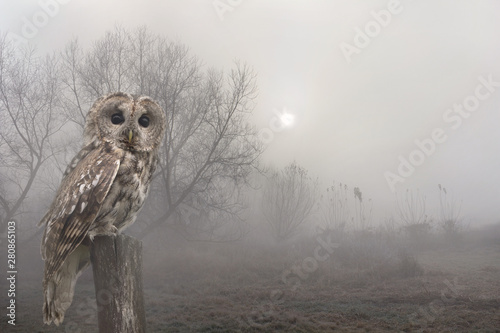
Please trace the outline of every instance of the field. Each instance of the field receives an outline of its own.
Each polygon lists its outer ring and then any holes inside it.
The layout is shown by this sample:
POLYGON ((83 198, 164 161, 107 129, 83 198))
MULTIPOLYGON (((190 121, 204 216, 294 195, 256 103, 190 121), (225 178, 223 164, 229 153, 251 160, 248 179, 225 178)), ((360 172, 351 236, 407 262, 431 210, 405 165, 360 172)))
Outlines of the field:
MULTIPOLYGON (((439 239, 431 239, 423 246, 407 246, 370 233, 349 238, 330 250, 317 237, 303 240, 292 246, 253 245, 249 243, 227 244, 190 243, 152 248, 144 247, 144 291, 148 332, 493 332, 500 332, 500 236, 497 228, 475 233, 470 232, 459 241, 449 242, 439 239)), ((90 269, 80 278, 73 303, 60 327, 42 325, 41 262, 26 265, 34 250, 29 248, 29 254, 22 255, 18 276, 16 302, 16 326, 7 325, 5 315, 0 326, 2 332, 97 332, 95 297, 90 269)), ((5 281, 1 282, 2 294, 6 289, 5 281)))

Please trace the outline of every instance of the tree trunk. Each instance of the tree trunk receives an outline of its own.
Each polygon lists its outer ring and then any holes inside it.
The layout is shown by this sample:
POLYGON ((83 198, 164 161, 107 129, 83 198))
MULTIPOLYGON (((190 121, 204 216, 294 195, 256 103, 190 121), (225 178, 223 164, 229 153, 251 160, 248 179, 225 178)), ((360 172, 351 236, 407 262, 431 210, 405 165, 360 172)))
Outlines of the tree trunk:
POLYGON ((91 257, 96 295, 99 333, 145 333, 145 315, 142 285, 142 243, 136 239, 125 235, 115 236, 95 236, 91 246, 91 257))

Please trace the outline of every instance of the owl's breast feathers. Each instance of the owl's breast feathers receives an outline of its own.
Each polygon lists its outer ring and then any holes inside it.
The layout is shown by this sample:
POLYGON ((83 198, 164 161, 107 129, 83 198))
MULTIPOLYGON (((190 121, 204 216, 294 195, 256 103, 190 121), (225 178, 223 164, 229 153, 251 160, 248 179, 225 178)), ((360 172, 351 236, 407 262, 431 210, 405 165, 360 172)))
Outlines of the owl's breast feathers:
POLYGON ((138 213, 142 207, 148 192, 152 177, 157 165, 157 158, 156 151, 144 152, 121 150, 120 165, 116 177, 104 202, 102 208, 89 232, 91 236, 102 234, 108 234, 112 229, 120 231, 124 229, 134 222, 138 213))

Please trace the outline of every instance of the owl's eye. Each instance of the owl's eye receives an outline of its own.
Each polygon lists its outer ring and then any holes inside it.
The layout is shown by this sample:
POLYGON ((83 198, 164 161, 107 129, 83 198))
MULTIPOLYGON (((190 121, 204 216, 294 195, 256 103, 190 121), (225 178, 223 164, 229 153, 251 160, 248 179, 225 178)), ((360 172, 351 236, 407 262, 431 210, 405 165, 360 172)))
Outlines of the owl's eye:
POLYGON ((118 125, 124 122, 124 118, 122 114, 120 113, 116 113, 111 116, 111 122, 116 125, 118 125))
POLYGON ((139 125, 145 128, 149 126, 149 117, 148 117, 144 115, 140 117, 138 121, 139 125))

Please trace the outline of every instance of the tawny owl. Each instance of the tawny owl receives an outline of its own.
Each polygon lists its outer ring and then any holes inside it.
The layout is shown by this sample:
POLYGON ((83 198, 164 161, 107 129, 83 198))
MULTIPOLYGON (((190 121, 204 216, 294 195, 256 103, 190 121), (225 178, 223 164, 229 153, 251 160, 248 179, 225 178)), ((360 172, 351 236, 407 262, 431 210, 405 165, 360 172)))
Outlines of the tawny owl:
POLYGON ((116 234, 134 222, 144 202, 154 172, 158 162, 158 152, 165 133, 166 121, 165 114, 156 102, 145 96, 137 97, 123 93, 114 93, 97 100, 88 113, 84 130, 83 147, 67 168, 55 198, 49 210, 40 222, 40 225, 46 224, 41 246, 42 257, 45 261, 45 267, 43 283, 44 293, 44 323, 49 324, 53 321, 57 326, 63 321, 65 312, 72 302, 76 280, 80 274, 89 264, 89 250, 88 245, 94 236, 116 234))

